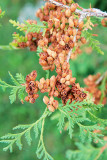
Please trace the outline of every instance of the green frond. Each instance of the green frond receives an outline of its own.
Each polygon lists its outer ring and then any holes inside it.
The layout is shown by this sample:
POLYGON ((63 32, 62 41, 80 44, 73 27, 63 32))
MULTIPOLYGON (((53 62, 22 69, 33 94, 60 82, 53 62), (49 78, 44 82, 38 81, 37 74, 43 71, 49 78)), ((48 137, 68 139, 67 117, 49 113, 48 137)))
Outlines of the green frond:
POLYGON ((3 147, 3 151, 5 151, 5 152, 9 150, 11 154, 13 151, 13 149, 11 145, 10 145, 8 146, 4 148, 3 147))
POLYGON ((5 15, 5 11, 2 11, 1 15, 0 13, 0 18, 1 18, 5 15))
POLYGON ((17 86, 20 85, 13 76, 10 72, 8 72, 10 77, 11 77, 12 82, 17 86))
POLYGON ((21 137, 19 137, 18 139, 17 137, 16 144, 18 146, 19 150, 22 150, 23 145, 22 145, 21 141, 21 137))
POLYGON ((1 139, 13 139, 17 137, 17 134, 12 134, 8 133, 7 135, 1 137, 1 139))
POLYGON ((93 110, 95 110, 103 106, 101 105, 97 105, 89 101, 85 100, 81 102, 78 101, 78 102, 73 101, 70 105, 69 102, 64 106, 59 105, 59 108, 58 108, 60 112, 58 126, 59 130, 62 131, 64 127, 65 123, 64 119, 66 119, 68 120, 67 125, 67 129, 69 133, 70 137, 71 138, 72 138, 72 134, 74 130, 75 125, 79 125, 78 126, 80 129, 80 133, 79 133, 81 141, 83 142, 87 140, 91 142, 94 138, 95 142, 97 140, 102 143, 101 137, 104 135, 100 134, 94 133, 94 130, 103 130, 104 128, 104 124, 99 126, 98 124, 97 126, 98 121, 100 121, 100 118, 97 118, 97 117, 93 119, 91 117, 87 117, 86 115, 91 113, 92 115, 93 110), (85 122, 88 121, 89 125, 87 125, 86 127, 85 122))
POLYGON ((65 114, 61 112, 59 116, 59 121, 57 125, 60 132, 62 132, 64 125, 65 121, 64 123, 65 114))
POLYGON ((21 84, 25 83, 25 79, 23 75, 20 73, 16 73, 16 77, 17 81, 21 84))
POLYGON ((37 121, 33 123, 28 125, 29 124, 25 125, 19 125, 13 128, 13 130, 20 130, 20 129, 24 131, 14 134, 8 134, 2 137, 1 138, 0 143, 4 143, 7 144, 7 148, 6 146, 3 150, 5 151, 10 150, 11 153, 13 150, 13 146, 15 143, 18 147, 20 151, 21 150, 23 146, 21 140, 23 136, 24 136, 29 146, 30 145, 31 145, 32 140, 31 133, 32 129, 35 133, 35 137, 37 138, 39 134, 39 130, 41 132, 40 136, 39 145, 38 143, 37 153, 36 151, 38 158, 43 157, 44 159, 45 160, 53 160, 53 159, 46 150, 43 140, 44 123, 46 117, 50 115, 51 114, 48 110, 47 112, 47 107, 46 109, 41 117, 37 121))
POLYGON ((90 143, 94 138, 95 141, 99 140, 100 144, 101 143, 104 141, 99 139, 103 136, 102 134, 98 134, 93 132, 95 130, 103 130, 104 128, 97 125, 92 125, 86 126, 79 123, 76 124, 80 127, 80 137, 82 142, 85 142, 87 139, 90 143))
POLYGON ((0 78, 0 86, 3 90, 4 92, 6 88, 12 88, 12 85, 7 84, 4 80, 3 82, 0 78))
POLYGON ((43 25, 38 25, 34 23, 31 23, 31 24, 26 21, 24 22, 26 23, 23 23, 19 24, 21 23, 14 21, 16 20, 9 20, 9 21, 15 28, 16 26, 18 30, 23 31, 25 32, 26 30, 26 34, 27 33, 31 32, 36 33, 34 32, 39 33, 42 29, 43 31, 43 33, 44 35, 47 27, 47 24, 46 26, 47 22, 46 24, 42 26, 43 25))
POLYGON ((0 49, 5 50, 14 50, 19 49, 15 47, 19 47, 17 46, 19 45, 13 42, 8 45, 0 45, 0 49))
POLYGON ((91 160, 98 160, 95 158, 99 155, 101 148, 96 148, 94 147, 90 144, 85 144, 85 145, 81 143, 76 143, 76 146, 79 148, 76 150, 67 150, 66 153, 66 158, 69 160, 86 160, 84 159, 91 160))
POLYGON ((72 134, 74 129, 74 122, 69 116, 68 118, 68 122, 69 122, 67 130, 68 130, 70 138, 72 138, 72 134))
POLYGON ((88 118, 80 117, 78 119, 78 117, 75 119, 76 123, 81 122, 88 121, 88 122, 92 121, 88 118))
POLYGON ((92 120, 98 122, 98 123, 103 125, 107 125, 107 119, 103 119, 99 118, 94 114, 92 112, 88 111, 89 114, 92 120))
POLYGON ((23 36, 20 36, 20 34, 13 34, 12 37, 13 35, 13 39, 17 40, 17 42, 27 42, 27 37, 23 36))
POLYGON ((22 130, 27 129, 32 126, 31 125, 31 124, 27 125, 19 125, 13 128, 13 130, 22 129, 22 130))
POLYGON ((10 18, 9 22, 15 27, 19 26, 20 24, 17 20, 17 23, 15 20, 11 20, 10 18))
POLYGON ((11 143, 12 140, 1 140, 0 143, 4 143, 8 144, 11 143))
POLYGON ((37 149, 36 153, 38 158, 41 159, 43 158, 45 160, 53 160, 52 156, 47 152, 45 147, 43 139, 43 135, 44 127, 45 119, 43 119, 42 122, 41 133, 40 138, 37 149))
POLYGON ((89 46, 91 46, 95 51, 96 49, 97 53, 99 53, 103 55, 104 55, 104 53, 101 49, 100 46, 100 42, 97 40, 93 38, 92 34, 87 31, 85 31, 82 33, 82 37, 83 35, 87 40, 89 42, 89 46))
POLYGON ((44 71, 46 72, 46 79, 49 79, 49 72, 50 74, 49 70, 44 71))
POLYGON ((101 92, 101 96, 100 103, 104 102, 103 101, 104 96, 105 97, 106 86, 107 78, 107 73, 106 73, 103 79, 99 88, 100 88, 101 92))
POLYGON ((33 130, 34 128, 35 138, 37 138, 39 134, 38 124, 35 124, 33 130))
POLYGON ((26 130, 25 137, 29 146, 31 145, 31 141, 32 141, 30 130, 28 130, 27 132, 26 130))
POLYGON ((9 88, 10 89, 11 89, 9 98, 10 100, 10 102, 11 104, 15 102, 16 101, 16 97, 18 93, 18 97, 20 100, 24 100, 25 94, 25 86, 21 84, 23 83, 21 82, 25 82, 24 77, 20 74, 16 74, 17 81, 9 71, 9 74, 14 85, 11 85, 7 83, 4 81, 3 82, 0 78, 0 86, 5 92, 5 89, 9 88))
POLYGON ((97 105, 92 102, 94 101, 90 100, 86 99, 88 100, 84 100, 84 107, 86 108, 90 108, 92 110, 97 110, 103 107, 103 104, 97 104, 97 105))
POLYGON ((43 52, 43 50, 39 47, 37 47, 37 49, 36 53, 39 57, 39 53, 43 52))
POLYGON ((22 101, 20 100, 24 101, 25 95, 25 87, 21 88, 18 90, 18 97, 20 101, 22 101))
POLYGON ((9 99, 11 104, 15 102, 16 101, 16 97, 17 91, 20 89, 16 87, 12 89, 10 93, 9 99))

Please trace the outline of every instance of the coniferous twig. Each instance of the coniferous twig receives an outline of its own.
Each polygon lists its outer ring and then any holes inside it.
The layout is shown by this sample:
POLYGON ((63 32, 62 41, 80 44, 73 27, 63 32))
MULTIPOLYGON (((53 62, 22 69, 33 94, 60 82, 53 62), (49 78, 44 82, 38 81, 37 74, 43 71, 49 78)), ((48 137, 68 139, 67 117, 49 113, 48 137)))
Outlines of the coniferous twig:
POLYGON ((14 85, 11 85, 7 83, 4 81, 3 82, 0 78, 0 88, 1 86, 4 91, 5 91, 6 88, 11 89, 9 98, 10 100, 10 102, 11 104, 16 101, 16 97, 18 93, 18 97, 20 100, 24 100, 25 89, 25 85, 21 85, 25 83, 24 76, 23 78, 22 74, 18 74, 17 72, 16 77, 16 79, 14 78, 10 72, 9 73, 9 74, 14 85))
POLYGON ((21 151, 22 147, 22 143, 21 141, 23 135, 26 138, 28 145, 31 145, 32 138, 31 137, 31 130, 33 129, 35 133, 35 138, 37 138, 39 134, 38 134, 40 129, 41 135, 40 133, 40 138, 37 150, 37 152, 36 152, 39 159, 42 157, 40 156, 44 156, 44 159, 47 160, 53 160, 53 159, 46 150, 43 140, 44 123, 46 117, 50 115, 50 112, 46 109, 41 117, 37 121, 33 123, 28 125, 29 124, 25 125, 19 125, 13 128, 13 130, 20 130, 18 129, 24 130, 24 131, 14 134, 8 134, 0 138, 3 139, 0 142, 1 143, 9 144, 3 149, 5 151, 10 150, 11 153, 13 150, 13 145, 16 144, 21 151))
POLYGON ((41 29, 45 30, 47 27, 46 22, 45 25, 38 25, 34 23, 31 23, 31 24, 26 21, 24 22, 26 23, 19 24, 21 23, 14 21, 16 20, 9 20, 10 23, 13 24, 14 27, 18 27, 16 28, 19 29, 21 31, 27 32, 25 33, 31 32, 35 33, 35 32, 39 33, 41 30, 41 29))

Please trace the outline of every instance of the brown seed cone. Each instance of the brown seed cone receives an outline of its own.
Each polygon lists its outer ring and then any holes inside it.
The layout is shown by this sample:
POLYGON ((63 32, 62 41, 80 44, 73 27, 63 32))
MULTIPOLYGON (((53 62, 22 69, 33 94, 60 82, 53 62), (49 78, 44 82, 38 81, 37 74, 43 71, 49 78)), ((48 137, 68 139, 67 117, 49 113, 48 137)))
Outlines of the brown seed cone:
POLYGON ((71 13, 71 10, 69 9, 68 8, 65 12, 66 17, 70 17, 71 13))
POLYGON ((73 3, 70 8, 71 12, 75 12, 75 11, 77 8, 77 4, 75 4, 73 3))
POLYGON ((71 84, 75 83, 76 79, 77 78, 71 78, 70 81, 71 84))
POLYGON ((60 75, 62 74, 62 72, 61 68, 56 68, 56 73, 60 75))
POLYGON ((33 98, 36 100, 39 96, 38 94, 33 94, 33 98))
POLYGON ((47 108, 50 110, 48 111, 54 112, 55 110, 55 109, 52 105, 48 105, 47 108))
POLYGON ((42 93, 48 92, 47 91, 47 89, 44 89, 44 88, 39 91, 42 93))
POLYGON ((74 26, 77 27, 78 25, 78 19, 74 19, 73 22, 74 20, 74 26))
POLYGON ((33 45, 34 43, 31 41, 27 41, 26 43, 27 47, 29 47, 33 45))
POLYGON ((44 69, 42 70, 49 70, 50 68, 50 66, 48 65, 46 66, 41 67, 44 69))
POLYGON ((56 110, 58 107, 58 102, 59 101, 55 100, 53 102, 53 106, 56 110))
POLYGON ((63 72, 62 75, 63 79, 64 78, 67 76, 66 72, 63 72))
POLYGON ((79 30, 78 29, 77 35, 81 35, 81 31, 79 30))
POLYGON ((74 25, 73 18, 71 16, 69 19, 69 25, 70 27, 74 27, 74 25))
POLYGON ((69 42, 70 49, 71 48, 75 47, 74 46, 74 43, 71 39, 69 42))
POLYGON ((30 76, 28 75, 27 75, 25 80, 27 81, 25 82, 30 82, 31 80, 30 76))
POLYGON ((75 28, 73 30, 73 36, 75 36, 77 32, 75 28))
POLYGON ((84 23, 85 22, 81 21, 78 26, 80 30, 81 29, 82 29, 84 25, 84 23))
POLYGON ((65 23, 63 22, 60 27, 61 27, 62 31, 65 27, 65 23))
POLYGON ((51 64, 49 65, 53 64, 53 60, 55 60, 51 57, 47 57, 48 64, 51 64))
POLYGON ((68 74, 65 78, 66 81, 70 80, 71 76, 69 75, 68 74))
POLYGON ((26 102, 29 102, 29 98, 30 100, 29 96, 26 96, 25 99, 26 102))
POLYGON ((84 44, 86 44, 86 40, 83 36, 81 39, 81 42, 84 44))
POLYGON ((54 76, 53 75, 50 79, 50 87, 54 87, 56 83, 56 77, 54 76))
POLYGON ((22 48, 26 48, 27 46, 26 42, 18 42, 19 47, 22 48))
POLYGON ((38 33, 34 32, 36 33, 32 33, 32 35, 35 39, 36 38, 38 37, 38 33))
POLYGON ((58 97, 59 93, 57 90, 54 92, 54 97, 58 97))
POLYGON ((48 65, 47 61, 40 59, 39 60, 39 64, 43 66, 47 66, 48 65))
POLYGON ((61 78, 60 81, 60 83, 65 83, 65 78, 61 78))
POLYGON ((34 98, 30 98, 29 102, 33 104, 34 102, 35 104, 35 99, 34 98))
POLYGON ((103 18, 105 19, 102 19, 101 24, 102 22, 102 26, 107 27, 107 18, 103 18))
POLYGON ((43 78, 41 78, 40 81, 41 84, 44 84, 45 83, 45 79, 43 78))
POLYGON ((73 34, 73 30, 70 26, 67 31, 69 36, 71 36, 73 34))
POLYGON ((80 35, 77 35, 76 38, 78 41, 80 39, 80 35))
POLYGON ((49 102, 52 106, 54 100, 53 96, 51 96, 49 102))
POLYGON ((44 96, 43 101, 47 106, 49 102, 49 98, 46 96, 44 96))
POLYGON ((66 81, 65 83, 66 85, 70 85, 72 83, 70 81, 66 81))
POLYGON ((47 59, 48 55, 48 53, 46 52, 42 52, 44 53, 40 53, 40 59, 45 60, 47 59))
POLYGON ((50 68, 51 72, 52 71, 55 69, 55 65, 53 63, 50 68))
POLYGON ((33 37, 31 33, 28 33, 27 36, 28 41, 31 41, 33 37))
POLYGON ((38 87, 40 90, 43 88, 43 84, 41 83, 40 84, 39 82, 38 87))

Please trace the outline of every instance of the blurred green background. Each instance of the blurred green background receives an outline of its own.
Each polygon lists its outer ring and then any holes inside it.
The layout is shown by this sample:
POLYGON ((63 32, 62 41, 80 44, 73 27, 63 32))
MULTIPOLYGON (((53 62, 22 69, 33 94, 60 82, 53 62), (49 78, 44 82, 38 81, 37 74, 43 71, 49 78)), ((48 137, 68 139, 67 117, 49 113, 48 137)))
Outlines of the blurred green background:
MULTIPOLYGON (((27 124, 35 122, 39 117, 42 113, 46 106, 42 103, 43 94, 39 97, 35 104, 31 104, 25 103, 23 105, 18 101, 11 105, 10 105, 8 96, 10 91, 4 93, 0 88, 0 137, 7 133, 11 132, 13 127, 19 124, 27 124)), ((0 78, 8 82, 9 84, 10 80, 8 74, 8 70, 14 75, 17 73, 21 73, 25 76, 31 72, 31 71, 36 69, 38 72, 38 79, 45 76, 45 74, 38 62, 38 58, 35 52, 31 52, 25 49, 26 50, 12 50, 8 51, 0 50, 0 78)), ((107 28, 104 28, 100 25, 92 32, 99 35, 97 38, 101 43, 101 47, 105 54, 104 56, 97 54, 95 50, 90 54, 86 54, 84 49, 84 53, 79 56, 75 61, 70 61, 72 72, 73 70, 73 75, 77 77, 77 81, 84 87, 83 80, 87 75, 92 74, 99 72, 103 73, 107 68, 107 28)), ((17 30, 9 23, 9 19, 17 20, 20 14, 22 20, 26 17, 26 13, 21 15, 24 10, 23 6, 31 6, 35 8, 39 8, 42 3, 35 0, 0 0, 0 5, 2 9, 6 11, 5 16, 0 21, 2 25, 0 28, 0 45, 8 45, 12 40, 12 33, 17 30)), ((74 148, 74 142, 70 140, 68 136, 67 137, 67 132, 60 134, 56 126, 57 121, 52 122, 49 118, 46 122, 45 129, 44 140, 47 146, 47 150, 51 153, 56 160, 65 160, 65 152, 67 149, 74 148)), ((2 145, 0 145, 0 160, 36 160, 37 158, 35 153, 37 145, 38 140, 34 140, 30 148, 23 140, 24 145, 22 151, 18 151, 17 147, 14 147, 14 152, 10 154, 9 152, 2 152, 2 145)), ((91 2, 92 7, 96 7, 103 10, 107 10, 107 0, 89 0, 87 1, 83 0, 79 0, 79 4, 83 7, 88 8, 91 2)), ((31 15, 30 10, 27 12, 28 18, 32 18, 28 16, 31 15)), ((74 140, 77 141, 77 139, 74 140)), ((32 13, 32 8, 31 11, 32 13)))

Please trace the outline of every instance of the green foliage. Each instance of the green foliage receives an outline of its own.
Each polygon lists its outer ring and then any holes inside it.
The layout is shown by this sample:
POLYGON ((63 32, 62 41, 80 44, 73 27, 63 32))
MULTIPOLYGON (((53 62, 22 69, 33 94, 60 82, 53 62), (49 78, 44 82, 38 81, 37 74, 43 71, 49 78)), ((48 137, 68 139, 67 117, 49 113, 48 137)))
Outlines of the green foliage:
POLYGON ((18 43, 23 42, 27 42, 27 37, 21 35, 20 37, 20 34, 14 34, 12 35, 14 40, 17 40, 12 42, 9 44, 12 48, 16 49, 14 48, 18 47, 18 43))
MULTIPOLYGON (((107 121, 96 117, 95 116, 94 121, 93 123, 92 118, 86 116, 87 114, 87 113, 92 117, 94 116, 90 111, 98 109, 100 107, 102 107, 102 105, 98 106, 98 108, 95 104, 89 103, 89 101, 84 100, 86 101, 81 102, 77 102, 73 101, 70 105, 69 102, 64 106, 60 105, 61 106, 57 109, 61 112, 60 113, 57 117, 58 120, 59 118, 58 127, 61 133, 65 125, 65 121, 67 118, 67 129, 71 138, 72 138, 72 134, 74 130, 74 126, 77 125, 80 129, 80 138, 84 143, 87 138, 88 138, 88 142, 91 142, 94 138, 94 141, 102 142, 101 138, 102 134, 99 134, 92 131, 97 130, 103 130, 103 126, 101 125, 100 126, 96 123, 100 121, 101 121, 107 121), (85 125, 86 120, 88 123, 89 121, 89 125, 85 125)), ((29 146, 30 145, 31 145, 32 140, 31 133, 32 128, 35 134, 35 138, 37 138, 40 131, 40 138, 37 149, 36 153, 38 158, 41 159, 43 156, 44 160, 53 160, 53 159, 46 150, 43 139, 43 135, 44 129, 45 118, 51 114, 47 109, 46 109, 40 119, 33 123, 28 125, 19 125, 12 129, 15 130, 20 129, 25 131, 13 134, 8 134, 0 138, 2 139, 0 142, 8 144, 3 150, 5 151, 10 150, 11 153, 13 150, 13 145, 16 144, 19 148, 21 151, 22 147, 22 141, 21 143, 22 136, 24 136, 29 146)), ((21 83, 25 82, 24 81, 24 78, 20 75, 22 74, 17 74, 16 76, 18 81, 21 83)), ((18 85, 18 82, 14 79, 12 75, 10 73, 10 76, 15 85, 18 85)), ((103 125, 107 123, 104 122, 103 124, 103 125)))
MULTIPOLYGON (((2 11, 0 7, 1 13, 0 14, 0 18, 1 18, 5 15, 5 11, 2 11)), ((1 23, 0 26, 1 28, 1 23)))
POLYGON ((13 34, 13 39, 17 40, 19 42, 27 42, 27 37, 21 36, 18 34, 13 34))
POLYGON ((98 40, 94 39, 92 33, 87 32, 89 31, 84 31, 83 33, 82 31, 82 36, 84 36, 89 43, 89 47, 90 45, 95 51, 96 49, 97 53, 99 53, 103 55, 104 55, 104 53, 101 49, 100 46, 100 42, 98 40))
POLYGON ((91 119, 93 119, 93 122, 95 120, 97 122, 103 126, 103 125, 107 125, 107 119, 103 119, 99 118, 92 112, 88 111, 89 114, 91 119))
POLYGON ((37 49, 36 53, 39 57, 39 53, 43 52, 43 50, 39 47, 37 47, 37 49))
POLYGON ((25 33, 31 32, 35 33, 35 32, 39 33, 42 29, 43 31, 43 35, 44 35, 47 27, 47 23, 45 21, 44 24, 46 25, 40 26, 42 25, 38 25, 34 23, 31 23, 31 24, 26 21, 25 20, 25 24, 22 23, 21 25, 20 23, 15 21, 16 20, 9 20, 10 23, 13 24, 14 27, 17 27, 18 30, 26 32, 25 31, 27 32, 25 33))
POLYGON ((69 160, 86 160, 84 159, 91 160, 97 160, 101 155, 101 151, 100 153, 101 148, 96 148, 94 147, 90 144, 89 143, 84 145, 85 144, 80 143, 76 143, 76 145, 78 148, 78 150, 68 150, 66 153, 66 158, 69 160))
POLYGON ((0 13, 0 18, 1 18, 5 15, 5 11, 2 11, 1 15, 0 13))
MULTIPOLYGON (((86 139, 91 142, 94 139, 96 142, 97 140, 102 143, 102 140, 100 139, 103 135, 102 134, 98 134, 93 132, 95 130, 103 130, 104 128, 104 124, 106 124, 107 124, 107 120, 101 119, 92 114, 92 111, 94 111, 99 108, 103 106, 101 105, 95 105, 94 103, 84 100, 86 101, 81 102, 77 102, 73 101, 70 105, 69 102, 64 106, 60 105, 60 107, 58 108, 60 112, 58 125, 58 129, 59 129, 61 133, 63 129, 65 124, 65 122, 66 118, 68 122, 67 125, 67 129, 69 132, 70 138, 72 138, 72 134, 74 130, 74 126, 77 125, 79 127, 80 131, 79 136, 80 134, 80 139, 81 139, 83 143, 86 139), (100 121, 104 122, 103 123, 103 125, 100 125, 100 127, 97 123, 100 121), (88 125, 86 125, 85 126, 86 120, 88 125), (94 116, 95 116, 93 120, 92 117, 94 116), (87 118, 87 114, 89 115, 87 118)), ((100 124, 102 124, 101 122, 100 124)))
MULTIPOLYGON (((0 114, 0 122, 1 128, 4 127, 0 131, 1 136, 6 130, 10 130, 11 126, 12 126, 19 121, 27 121, 31 122, 35 121, 35 117, 38 117, 38 115, 41 111, 43 103, 40 100, 36 102, 36 105, 37 109, 35 113, 35 107, 36 106, 32 107, 33 106, 27 103, 25 107, 22 107, 20 103, 15 104, 11 106, 8 102, 5 101, 5 107, 3 106, 4 104, 4 100, 2 100, 6 97, 2 93, 0 99, 2 99, 1 104, 0 114), (10 120, 12 119, 9 117, 13 117, 14 120, 10 120), (39 102, 40 106, 38 107, 37 105, 39 102), (9 112, 8 113, 7 108, 9 108, 9 112), (30 107, 26 107, 27 106, 28 106, 30 105, 30 107)), ((77 81, 79 81, 83 86, 83 78, 87 76, 89 74, 95 73, 100 71, 103 72, 106 70, 106 58, 107 60, 106 53, 106 46, 107 42, 106 35, 106 28, 101 28, 98 26, 97 30, 98 38, 102 43, 103 41, 103 49, 105 49, 105 54, 104 56, 98 55, 97 57, 94 53, 90 55, 83 54, 78 57, 77 63, 74 62, 76 61, 72 61, 71 67, 73 72, 74 73, 72 74, 77 76, 77 81), (91 66, 90 64, 91 61, 91 66)), ((1 69, 0 76, 3 76, 4 72, 7 72, 7 65, 6 65, 8 62, 8 70, 12 70, 15 65, 19 66, 18 67, 17 69, 22 72, 28 74, 32 69, 36 68, 40 71, 41 71, 37 62, 38 58, 34 55, 36 58, 32 60, 32 54, 28 53, 28 51, 24 50, 13 51, 13 47, 11 46, 0 46, 0 49, 4 48, 3 49, 0 55, 0 59, 1 69), (3 51, 7 49, 11 50, 11 52, 3 51), (23 63, 22 62, 24 58, 24 66, 26 66, 27 67, 23 67, 23 63), (19 54, 14 54, 14 52, 16 52, 19 54), (6 63, 4 64, 4 59, 6 63)), ((17 18, 18 13, 21 8, 26 1, 29 2, 36 2, 32 0, 22 0, 24 1, 19 0, 17 4, 17 2, 5 0, 5 4, 4 1, 0 1, 1 4, 6 8, 8 12, 8 16, 3 17, 3 29, 2 27, 0 31, 1 39, 1 44, 8 44, 8 42, 12 40, 11 39, 10 33, 14 32, 13 28, 8 24, 8 18, 11 17, 14 19, 17 18), (5 29, 5 34, 4 32, 5 29)), ((48 131, 52 130, 55 140, 52 145, 52 149, 53 155, 55 152, 55 159, 61 160, 65 160, 64 153, 61 152, 61 149, 63 145, 65 145, 64 146, 63 150, 69 146, 69 138, 67 135, 65 139, 65 134, 61 135, 62 137, 59 141, 60 134, 57 133, 56 129, 57 128, 52 125, 56 122, 52 122, 50 126, 50 121, 48 121, 46 127, 50 130, 48 131), (55 145, 55 141, 57 141, 58 139, 57 145, 55 145)), ((24 160, 31 159, 31 157, 34 157, 34 148, 33 143, 32 145, 29 149, 19 153, 18 151, 14 154, 7 154, 1 151, 0 152, 0 159, 6 159, 10 160, 15 159, 20 160, 18 159, 24 160)), ((86 8, 90 6, 88 1, 82 1, 78 2, 83 4, 81 6, 86 8)), ((90 109, 92 110, 89 112, 93 114, 89 115, 93 122, 96 114, 95 110, 90 109)), ((100 117, 103 114, 106 118, 106 113, 107 107, 103 107, 102 112, 98 112, 100 117)), ((48 147, 50 144, 50 133, 49 131, 46 135, 46 141, 48 147)), ((35 125, 35 130, 39 135, 41 124, 38 124, 39 128, 35 125)), ((90 156, 90 160, 95 160, 93 157, 95 149, 98 149, 94 146, 93 151, 93 152, 90 156)), ((71 146, 74 148, 75 147, 74 143, 75 139, 75 135, 73 138, 71 142, 71 146)), ((87 154, 84 155, 83 160, 88 158, 87 157, 91 150, 87 150, 87 154)), ((56 112, 56 119, 60 117, 60 112, 56 112)), ((97 7, 97 8, 106 6, 101 0, 101 6, 97 7)), ((78 134, 78 130, 76 130, 76 132, 75 130, 73 135, 78 134)), ((91 0, 90 3, 92 4, 96 2, 97 0, 93 1, 91 0)), ((101 118, 100 120, 97 116, 97 122, 100 123, 101 118)), ((39 76, 41 77, 43 74, 43 72, 40 72, 39 76)), ((79 141, 78 137, 76 137, 76 141, 79 141)), ((101 122, 106 124, 105 120, 101 122)), ((78 125, 76 126, 75 124, 75 129, 77 129, 78 125)), ((97 109, 99 107, 93 106, 97 109)), ((83 153, 85 153, 86 146, 83 153)), ((66 120, 64 125, 65 127, 66 122, 66 120)), ((4 81, 8 81, 7 77, 6 76, 7 80, 4 81)), ((103 1, 106 3, 106 1, 104 0, 103 1)), ((88 115, 90 113, 88 112, 87 112, 88 115)), ((88 124, 88 121, 85 123, 88 124)), ((40 94, 40 98, 42 98, 41 96, 40 94)), ((52 136, 51 134, 51 138, 53 138, 52 136)), ((75 151, 77 152, 76 148, 75 151)), ((92 109, 91 105, 90 106, 92 109)))
POLYGON ((0 143, 4 143, 7 144, 7 147, 3 148, 4 151, 10 150, 11 153, 13 150, 13 145, 16 144, 21 151, 23 146, 21 141, 23 136, 24 136, 29 146, 31 145, 32 139, 31 134, 31 130, 33 130, 35 134, 35 138, 37 138, 39 134, 39 130, 41 132, 40 137, 39 144, 38 142, 38 147, 36 153, 38 158, 41 159, 43 156, 44 158, 44 160, 53 160, 53 159, 46 150, 43 139, 43 135, 44 127, 45 118, 51 114, 49 113, 51 112, 47 111, 47 107, 46 109, 41 117, 37 121, 33 123, 28 125, 29 124, 25 125, 19 125, 13 128, 13 130, 25 130, 23 131, 18 133, 12 134, 8 134, 0 138, 3 139, 0 142, 0 143))
POLYGON ((102 81, 100 87, 99 87, 101 91, 101 97, 100 102, 101 104, 103 102, 103 98, 107 96, 105 96, 106 88, 107 76, 107 72, 102 76, 104 76, 102 81))
POLYGON ((38 158, 41 159, 43 157, 44 160, 53 160, 52 156, 47 152, 44 144, 43 137, 43 133, 45 120, 43 118, 41 129, 41 133, 40 138, 37 149, 36 153, 38 158))
POLYGON ((11 85, 7 83, 4 81, 3 82, 0 78, 0 88, 1 86, 4 91, 6 90, 4 89, 10 88, 11 89, 9 98, 10 100, 10 102, 11 104, 15 102, 16 100, 16 96, 18 92, 18 96, 19 100, 24 100, 24 98, 25 86, 23 85, 25 82, 24 78, 21 74, 17 73, 16 75, 16 79, 14 78, 10 72, 9 73, 10 78, 11 76, 11 81, 12 81, 14 85, 11 85))
POLYGON ((13 42, 8 45, 0 45, 0 49, 5 50, 15 50, 19 48, 15 48, 19 45, 13 42))

